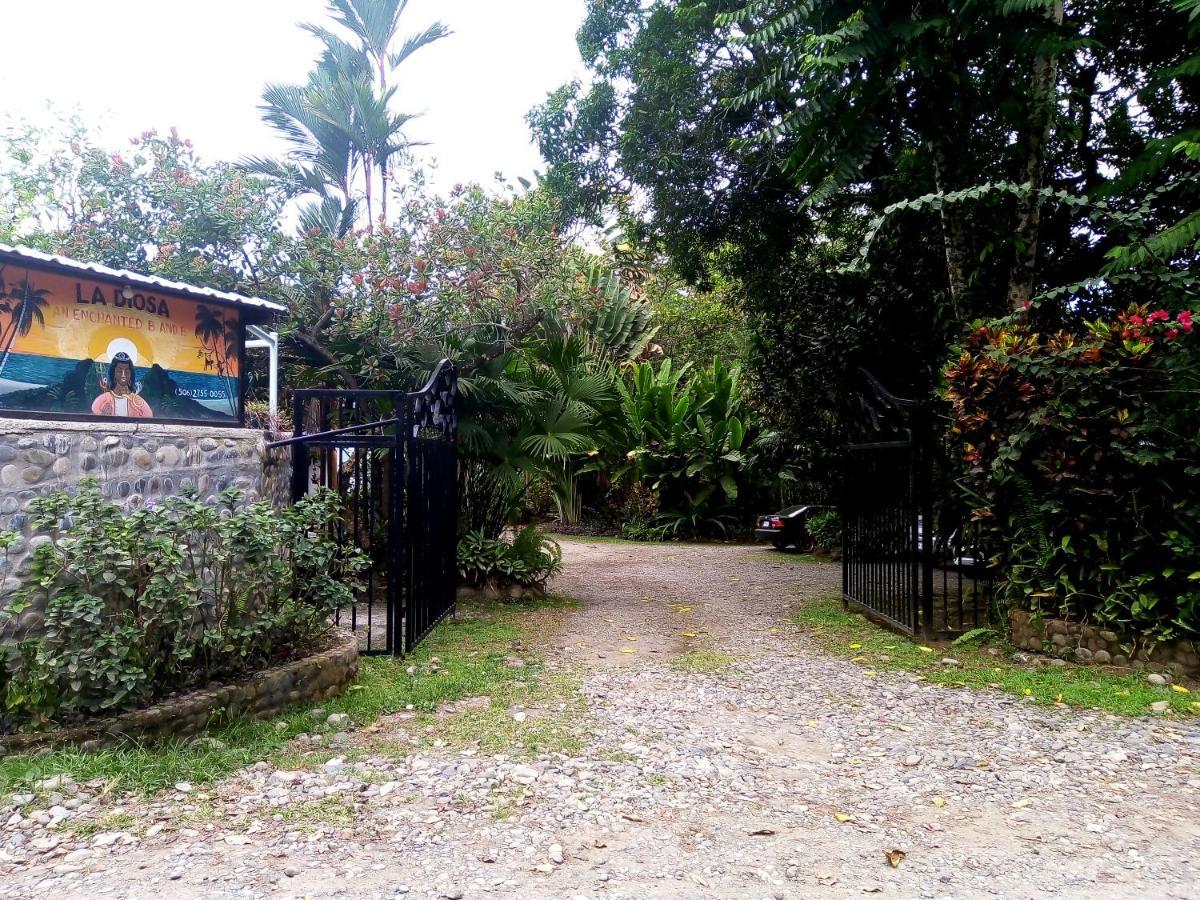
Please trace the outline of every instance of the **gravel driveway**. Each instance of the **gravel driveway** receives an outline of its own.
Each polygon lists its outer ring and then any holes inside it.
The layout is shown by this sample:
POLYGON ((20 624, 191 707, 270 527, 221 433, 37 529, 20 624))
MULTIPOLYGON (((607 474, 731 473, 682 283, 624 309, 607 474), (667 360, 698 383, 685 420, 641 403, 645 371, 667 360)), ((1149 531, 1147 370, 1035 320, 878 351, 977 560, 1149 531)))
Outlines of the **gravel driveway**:
POLYGON ((307 773, 274 772, 263 763, 210 790, 211 813, 203 824, 176 814, 189 798, 170 795, 129 813, 155 827, 59 839, 29 823, 12 821, 0 832, 0 896, 227 897, 475 897, 482 896, 623 898, 800 897, 1200 897, 1200 731, 1161 719, 1128 720, 1104 714, 1040 709, 1005 694, 942 690, 897 673, 868 678, 857 665, 819 653, 786 620, 797 605, 838 588, 837 568, 747 547, 642 546, 573 540, 564 544, 567 569, 555 589, 584 603, 540 635, 551 667, 579 672, 587 704, 584 751, 526 759, 437 750, 376 756, 307 773), (341 824, 302 829, 287 811, 322 797, 346 798, 354 814, 341 824))

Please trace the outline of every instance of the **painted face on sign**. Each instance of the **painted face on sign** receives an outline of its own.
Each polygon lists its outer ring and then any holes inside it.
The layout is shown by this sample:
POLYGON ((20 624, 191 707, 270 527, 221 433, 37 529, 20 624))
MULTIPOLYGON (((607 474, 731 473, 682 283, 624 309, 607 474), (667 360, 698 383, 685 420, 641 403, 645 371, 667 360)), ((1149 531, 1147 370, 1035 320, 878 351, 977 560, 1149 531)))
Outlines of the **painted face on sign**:
POLYGON ((129 392, 132 386, 133 380, 133 375, 132 366, 127 363, 116 364, 114 373, 115 383, 114 388, 115 392, 120 394, 129 392))

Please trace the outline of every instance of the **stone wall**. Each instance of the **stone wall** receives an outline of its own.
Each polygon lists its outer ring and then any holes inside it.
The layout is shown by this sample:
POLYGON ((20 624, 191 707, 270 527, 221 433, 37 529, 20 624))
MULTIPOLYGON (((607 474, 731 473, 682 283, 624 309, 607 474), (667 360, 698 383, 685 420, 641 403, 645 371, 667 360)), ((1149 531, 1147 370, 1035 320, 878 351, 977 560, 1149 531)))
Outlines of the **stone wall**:
POLYGON ((214 503, 221 491, 232 486, 246 491, 248 500, 265 498, 282 505, 290 497, 291 449, 266 450, 266 442, 273 437, 256 430, 213 426, 185 426, 138 422, 61 422, 0 418, 0 529, 19 532, 23 538, 0 559, 0 605, 28 571, 30 553, 41 539, 31 534, 28 506, 35 497, 74 487, 84 476, 98 479, 103 494, 131 511, 151 501, 178 494, 183 488, 195 487, 203 500, 214 503))
POLYGON ((356 680, 358 672, 358 640, 353 634, 338 631, 330 649, 298 661, 261 672, 239 683, 214 687, 178 696, 151 707, 56 731, 0 736, 0 752, 22 752, 45 746, 80 744, 85 749, 93 749, 134 739, 157 739, 195 735, 207 727, 236 717, 263 718, 275 715, 291 704, 316 701, 341 694, 356 680))
POLYGON ((1188 640, 1158 642, 1149 648, 1135 639, 1096 625, 1036 617, 1024 610, 1012 610, 1010 614, 1013 644, 1020 648, 1053 655, 1085 664, 1103 664, 1134 668, 1168 671, 1175 675, 1193 677, 1200 676, 1200 653, 1195 642, 1188 640))

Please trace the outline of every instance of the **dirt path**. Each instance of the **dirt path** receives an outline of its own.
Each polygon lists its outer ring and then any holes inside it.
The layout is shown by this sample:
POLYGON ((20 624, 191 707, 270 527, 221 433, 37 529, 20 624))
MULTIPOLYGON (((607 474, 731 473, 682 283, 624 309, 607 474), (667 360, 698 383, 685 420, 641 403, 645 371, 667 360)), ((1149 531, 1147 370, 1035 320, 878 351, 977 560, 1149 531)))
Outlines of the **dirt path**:
MULTIPOLYGON (((214 815, 206 824, 175 819, 157 834, 97 835, 81 853, 2 871, 0 896, 227 897, 556 897, 620 898, 967 897, 1200 897, 1200 731, 1166 722, 1037 709, 1005 694, 941 690, 901 674, 867 677, 859 666, 818 653, 787 621, 795 606, 838 587, 837 569, 753 548, 662 546, 573 541, 566 544, 567 572, 555 587, 583 604, 539 637, 552 668, 577 674, 586 705, 583 749, 526 759, 450 750, 379 754, 295 778, 260 764, 213 790, 214 815), (339 825, 302 829, 294 810, 336 797, 354 813, 339 825), (887 851, 905 853, 898 867, 888 865, 887 851)), ((161 805, 132 811, 147 821, 161 819, 161 805)))

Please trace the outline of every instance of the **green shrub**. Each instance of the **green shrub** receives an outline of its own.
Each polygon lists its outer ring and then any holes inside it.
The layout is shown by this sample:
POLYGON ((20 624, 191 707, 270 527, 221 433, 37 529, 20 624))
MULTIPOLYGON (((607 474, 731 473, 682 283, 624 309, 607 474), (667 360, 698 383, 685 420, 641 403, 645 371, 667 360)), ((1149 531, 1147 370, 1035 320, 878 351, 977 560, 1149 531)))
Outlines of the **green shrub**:
POLYGON ((75 494, 55 493, 31 502, 34 529, 50 538, 34 551, 30 576, 9 601, 6 613, 15 617, 31 609, 43 610, 44 622, 18 644, 3 702, 15 721, 34 724, 144 705, 167 693, 258 669, 294 655, 328 630, 330 615, 354 600, 353 576, 366 565, 360 553, 344 549, 326 537, 339 508, 337 497, 325 491, 277 512, 265 501, 238 507, 245 495, 236 489, 222 492, 220 507, 208 506, 191 497, 175 497, 127 515, 101 496, 97 482, 87 479, 75 494))
POLYGON ((478 587, 488 583, 502 583, 517 584, 528 587, 542 584, 562 570, 561 547, 536 526, 530 525, 517 532, 511 542, 502 539, 492 539, 477 531, 468 531, 460 540, 457 552, 459 574, 465 584, 478 587))
POLYGON ((955 435, 966 469, 964 483, 988 550, 994 553, 1002 575, 1001 598, 1009 605, 1076 619, 1087 618, 1152 639, 1200 636, 1200 466, 1195 452, 1200 428, 1200 361, 1190 312, 1151 311, 1132 307, 1113 322, 1091 322, 1082 334, 1038 334, 1026 325, 1001 321, 975 329, 959 359, 947 372, 955 435))
POLYGON ((842 547, 842 522, 839 510, 832 508, 817 509, 809 515, 806 524, 807 530, 818 546, 826 550, 831 550, 842 547))
POLYGON ((631 368, 628 384, 620 383, 621 407, 628 439, 634 444, 613 477, 647 485, 656 497, 659 508, 654 522, 666 537, 727 535, 748 524, 751 505, 764 488, 791 477, 789 472, 778 469, 767 472, 758 466, 757 452, 777 439, 776 434, 758 432, 753 426, 753 413, 745 399, 740 368, 715 359, 709 367, 693 371, 688 365, 677 369, 668 358, 657 366, 645 362, 631 368))

